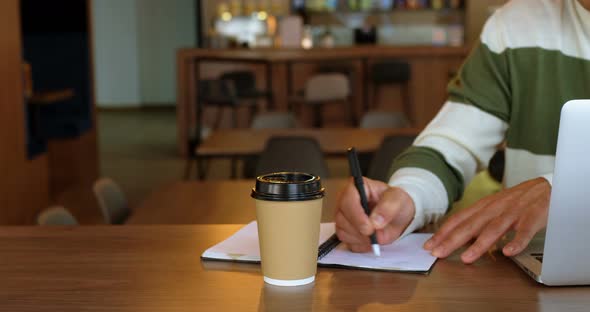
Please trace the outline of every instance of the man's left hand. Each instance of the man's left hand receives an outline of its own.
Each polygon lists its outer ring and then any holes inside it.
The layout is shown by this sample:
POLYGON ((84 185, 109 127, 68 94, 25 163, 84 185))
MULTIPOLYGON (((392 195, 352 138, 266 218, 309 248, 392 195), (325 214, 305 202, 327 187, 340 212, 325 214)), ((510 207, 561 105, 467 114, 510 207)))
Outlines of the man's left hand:
POLYGON ((503 253, 507 256, 514 256, 521 252, 528 244, 535 234, 546 226, 547 222, 551 185, 543 178, 536 178, 482 199, 472 206, 450 217, 432 238, 425 243, 424 248, 439 258, 445 258, 458 248, 462 246, 471 240, 477 239, 461 256, 462 261, 469 264, 474 262, 486 252, 503 236, 510 230, 515 230, 515 238, 503 248, 503 253))

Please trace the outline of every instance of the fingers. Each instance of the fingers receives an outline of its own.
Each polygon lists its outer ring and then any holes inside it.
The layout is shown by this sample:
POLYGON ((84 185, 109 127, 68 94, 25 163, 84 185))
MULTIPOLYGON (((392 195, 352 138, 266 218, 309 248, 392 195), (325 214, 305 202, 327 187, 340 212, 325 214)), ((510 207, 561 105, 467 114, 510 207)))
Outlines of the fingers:
POLYGON ((431 239, 425 243, 424 248, 431 251, 434 256, 441 258, 447 257, 452 252, 466 243, 472 238, 477 237, 476 241, 461 255, 462 262, 473 263, 494 245, 506 232, 512 228, 516 230, 516 236, 503 250, 505 255, 512 256, 521 252, 528 244, 536 232, 546 227, 551 186, 544 179, 536 179, 522 183, 517 186, 481 200, 473 206, 451 217, 431 239))
POLYGON ((340 213, 338 213, 335 218, 336 224, 336 233, 339 239, 343 242, 347 244, 351 244, 364 245, 370 246, 370 241, 369 237, 360 233, 355 227, 351 225, 345 217, 340 213))
POLYGON ((372 251, 372 249, 371 245, 360 245, 348 244, 348 248, 353 252, 358 253, 366 253, 372 251))
POLYGON ((381 181, 374 180, 364 177, 363 178, 364 184, 368 202, 370 207, 374 207, 380 199, 382 194, 390 188, 389 185, 381 181))
POLYGON ((379 201, 372 211, 370 219, 375 229, 380 230, 384 229, 389 224, 396 219, 402 209, 408 209, 410 199, 406 192, 398 188, 390 188, 383 193, 379 201))
POLYGON ((423 247, 428 251, 432 251, 440 245, 456 228, 458 226, 466 220, 470 218, 481 209, 493 201, 491 198, 484 198, 476 203, 475 205, 469 208, 459 212, 451 216, 435 234, 425 243, 423 247))
POLYGON ((462 261, 467 264, 471 264, 478 259, 492 247, 513 225, 515 223, 517 216, 513 214, 511 215, 502 214, 496 218, 486 226, 477 239, 461 256, 462 261))
POLYGON ((370 218, 377 231, 377 239, 380 244, 389 244, 396 240, 405 230, 414 218, 415 212, 415 207, 412 199, 406 192, 398 188, 392 188, 383 194, 381 201, 375 207, 370 218))
POLYGON ((387 244, 392 242, 400 236, 414 217, 415 208, 412 200, 406 192, 397 188, 392 188, 383 182, 370 180, 365 178, 365 188, 369 203, 373 207, 371 217, 367 216, 361 205, 360 198, 352 180, 341 194, 338 209, 335 216, 337 230, 337 234, 342 241, 348 244, 352 251, 360 250, 364 251, 370 248, 370 241, 369 236, 376 231, 377 239, 380 244, 387 244))
POLYGON ((445 258, 458 248, 462 246, 481 232, 485 225, 489 223, 496 216, 494 209, 482 209, 482 210, 474 214, 450 232, 439 245, 432 250, 432 255, 433 255, 439 258, 445 258))
POLYGON ((536 204, 534 208, 528 210, 527 212, 516 226, 516 234, 513 240, 504 247, 503 250, 504 255, 509 256, 515 256, 524 250, 536 233, 542 229, 547 225, 548 211, 544 206, 548 206, 548 199, 541 199, 536 204))
MULTIPOLYGON (((374 230, 369 218, 364 211, 360 203, 360 197, 351 179, 349 183, 343 192, 340 198, 337 214, 340 213, 355 230, 366 236, 372 234, 374 230)), ((337 224, 343 220, 336 220, 337 224)))

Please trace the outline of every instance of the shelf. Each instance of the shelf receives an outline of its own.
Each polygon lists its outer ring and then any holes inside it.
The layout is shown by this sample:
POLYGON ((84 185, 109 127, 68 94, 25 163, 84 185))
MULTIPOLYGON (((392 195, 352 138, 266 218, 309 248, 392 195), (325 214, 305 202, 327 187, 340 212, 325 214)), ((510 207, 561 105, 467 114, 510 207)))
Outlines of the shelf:
POLYGON ((364 14, 362 13, 369 14, 380 14, 403 13, 411 13, 428 12, 451 13, 455 12, 458 13, 463 13, 465 10, 462 8, 444 8, 440 9, 428 8, 422 8, 420 9, 403 9, 381 10, 354 10, 356 11, 350 10, 326 11, 310 10, 306 10, 306 13, 313 14, 364 14))

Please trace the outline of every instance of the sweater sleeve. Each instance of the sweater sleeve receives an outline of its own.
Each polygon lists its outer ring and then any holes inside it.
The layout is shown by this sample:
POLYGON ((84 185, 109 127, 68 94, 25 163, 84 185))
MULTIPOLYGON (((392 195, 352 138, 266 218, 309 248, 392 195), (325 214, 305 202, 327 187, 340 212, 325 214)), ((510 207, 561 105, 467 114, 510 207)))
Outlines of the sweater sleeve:
POLYGON ((401 187, 408 192, 414 201, 417 211, 412 228, 418 228, 428 222, 436 220, 445 213, 451 204, 461 198, 464 189, 477 172, 486 168, 498 145, 504 140, 509 123, 511 97, 510 80, 507 61, 502 53, 494 52, 490 46, 496 45, 500 39, 494 30, 497 26, 497 21, 492 17, 488 22, 482 34, 482 40, 471 53, 463 65, 457 76, 449 85, 449 98, 437 115, 419 136, 411 147, 395 159, 390 171, 391 176, 390 185, 401 187), (413 170, 419 169, 429 171, 431 175, 419 174, 420 178, 407 174, 409 168, 413 170), (431 200, 442 191, 446 196, 446 200, 431 200))

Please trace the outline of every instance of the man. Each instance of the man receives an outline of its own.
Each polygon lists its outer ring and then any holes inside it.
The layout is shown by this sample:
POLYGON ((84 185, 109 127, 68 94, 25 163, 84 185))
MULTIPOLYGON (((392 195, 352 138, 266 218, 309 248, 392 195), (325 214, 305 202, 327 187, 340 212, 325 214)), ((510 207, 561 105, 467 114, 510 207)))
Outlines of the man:
POLYGON ((560 109, 570 99, 590 98, 590 0, 514 0, 497 11, 486 24, 481 36, 481 41, 466 60, 457 77, 449 86, 449 99, 438 114, 416 140, 413 146, 395 160, 389 184, 367 179, 365 183, 372 211, 370 218, 365 215, 359 203, 359 197, 351 182, 342 192, 335 218, 339 238, 354 252, 366 252, 371 250, 368 236, 375 231, 380 244, 386 244, 431 222, 437 221, 455 201, 461 197, 464 187, 478 171, 483 170, 499 145, 506 141, 505 190, 481 200, 472 206, 450 217, 435 235, 423 246, 435 256, 443 258, 470 241, 476 239, 461 255, 462 262, 473 263, 508 231, 515 230, 515 237, 503 249, 504 255, 511 256, 519 253, 527 246, 534 234, 546 226, 557 138, 560 109))

